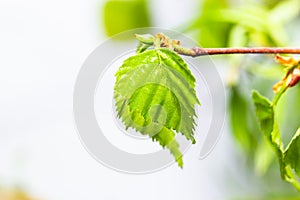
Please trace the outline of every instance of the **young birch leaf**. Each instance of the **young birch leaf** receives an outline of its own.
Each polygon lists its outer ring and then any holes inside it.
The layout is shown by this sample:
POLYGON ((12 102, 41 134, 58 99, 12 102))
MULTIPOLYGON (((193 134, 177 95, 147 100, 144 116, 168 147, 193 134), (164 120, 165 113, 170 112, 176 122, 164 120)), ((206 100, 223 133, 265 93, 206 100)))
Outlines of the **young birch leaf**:
POLYGON ((251 100, 248 100, 241 90, 244 89, 239 86, 235 85, 230 88, 231 89, 229 99, 229 113, 231 125, 231 131, 236 141, 240 144, 240 148, 245 151, 248 157, 249 161, 254 161, 254 167, 256 174, 264 175, 274 160, 275 156, 272 148, 268 141, 263 138, 264 137, 256 123, 257 120, 253 109, 251 100))
POLYGON ((289 165, 294 169, 298 176, 300 176, 300 128, 299 128, 290 143, 287 147, 285 153, 284 152, 285 157, 285 161, 287 165, 289 165))
POLYGON ((114 96, 117 113, 127 128, 132 128, 144 135, 148 135, 162 146, 168 148, 175 158, 179 166, 182 167, 182 155, 179 149, 179 145, 175 139, 176 133, 181 133, 189 140, 195 143, 194 134, 195 122, 194 118, 196 117, 195 106, 200 104, 195 92, 195 79, 184 60, 175 53, 167 49, 161 48, 160 49, 148 50, 133 56, 125 60, 115 75, 116 79, 114 90, 114 96))
POLYGON ((252 98, 254 102, 256 110, 256 114, 259 121, 260 125, 262 131, 274 148, 279 162, 281 174, 282 179, 286 180, 286 181, 291 183, 296 189, 300 191, 300 184, 292 170, 293 167, 299 176, 299 151, 300 143, 298 137, 300 131, 297 132, 294 138, 286 150, 284 151, 279 129, 278 124, 276 120, 275 111, 274 105, 266 98, 261 95, 255 90, 252 94, 252 98))
POLYGON ((137 47, 136 53, 141 53, 145 51, 150 47, 153 45, 146 44, 141 42, 140 41, 137 47))
POLYGON ((137 47, 136 53, 141 53, 145 51, 150 47, 153 46, 154 42, 154 36, 153 36, 150 34, 145 34, 141 35, 137 34, 135 36, 139 41, 139 43, 137 47))
POLYGON ((268 138, 272 145, 281 151, 282 149, 282 143, 280 138, 279 129, 277 124, 275 120, 274 109, 272 103, 266 98, 261 95, 256 91, 255 90, 252 94, 252 98, 255 106, 256 112, 257 117, 260 123, 261 129, 265 136, 268 138))

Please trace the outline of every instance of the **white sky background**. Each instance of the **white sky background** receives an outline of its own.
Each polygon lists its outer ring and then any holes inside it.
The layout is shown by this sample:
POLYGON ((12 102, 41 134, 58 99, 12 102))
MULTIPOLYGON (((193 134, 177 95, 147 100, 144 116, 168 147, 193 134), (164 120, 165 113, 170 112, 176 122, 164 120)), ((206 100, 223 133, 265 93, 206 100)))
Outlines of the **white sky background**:
MULTIPOLYGON (((99 9, 102 1, 92 0, 54 0, 50 1, 42 0, 0 0, 0 135, 0 185, 20 185, 41 199, 54 200, 60 200, 105 199, 109 200, 126 199, 136 200, 171 199, 175 200, 222 199, 226 196, 245 192, 248 185, 243 181, 243 177, 236 167, 234 147, 226 131, 211 155, 204 160, 198 160, 199 146, 192 147, 184 158, 185 165, 183 171, 174 165, 162 171, 153 174, 143 175, 132 175, 122 174, 103 167, 89 155, 81 144, 75 129, 72 110, 72 95, 77 73, 86 58, 105 38, 99 27, 99 9)), ((156 25, 165 28, 170 28, 178 25, 193 15, 195 7, 193 0, 181 1, 175 6, 171 0, 165 1, 154 0, 151 4, 151 9, 156 10, 158 14, 154 19, 156 25), (166 15, 162 10, 169 10, 166 15)))

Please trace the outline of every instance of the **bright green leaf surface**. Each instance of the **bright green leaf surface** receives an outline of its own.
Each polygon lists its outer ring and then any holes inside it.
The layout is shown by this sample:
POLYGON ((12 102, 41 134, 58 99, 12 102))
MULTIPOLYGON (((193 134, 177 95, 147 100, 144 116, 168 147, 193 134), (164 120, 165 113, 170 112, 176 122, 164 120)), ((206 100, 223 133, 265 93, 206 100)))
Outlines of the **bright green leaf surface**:
POLYGON ((114 98, 116 103, 116 107, 118 115, 126 126, 126 128, 133 128, 142 134, 148 135, 154 140, 159 142, 161 146, 168 148, 178 162, 178 165, 182 167, 182 156, 175 138, 176 133, 181 133, 195 144, 194 133, 193 134, 195 123, 194 118, 196 117, 195 108, 196 104, 200 104, 195 92, 195 79, 192 74, 187 65, 182 58, 175 53, 167 49, 156 49, 154 50, 149 50, 131 57, 124 61, 123 65, 119 69, 116 74, 116 81, 114 89, 114 98))
POLYGON ((300 176, 300 127, 292 140, 286 149, 285 154, 285 162, 289 165, 294 169, 298 176, 300 176))
POLYGON ((300 190, 300 185, 292 169, 299 175, 300 163, 299 154, 300 156, 299 146, 300 148, 300 141, 299 139, 300 131, 298 130, 291 142, 288 146, 284 152, 283 147, 282 141, 280 133, 276 119, 275 110, 273 103, 266 98, 259 94, 258 92, 254 91, 252 95, 252 98, 255 105, 257 118, 258 118, 261 128, 264 134, 275 149, 278 160, 279 160, 281 175, 283 179, 291 183, 298 190, 300 190))
POLYGON ((256 110, 256 114, 258 118, 260 123, 261 129, 265 136, 270 140, 272 145, 279 151, 282 151, 282 144, 279 130, 278 125, 275 118, 274 109, 272 103, 266 98, 262 96, 257 92, 253 92, 252 96, 255 106, 256 110))

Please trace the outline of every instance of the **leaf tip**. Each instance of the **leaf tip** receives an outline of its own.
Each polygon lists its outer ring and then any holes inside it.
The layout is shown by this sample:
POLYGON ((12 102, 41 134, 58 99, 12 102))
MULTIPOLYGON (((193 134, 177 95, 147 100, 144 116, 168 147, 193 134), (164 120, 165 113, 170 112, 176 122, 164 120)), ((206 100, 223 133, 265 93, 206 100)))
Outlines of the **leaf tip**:
POLYGON ((153 45, 154 43, 154 36, 150 34, 135 34, 135 38, 141 42, 148 45, 153 45))

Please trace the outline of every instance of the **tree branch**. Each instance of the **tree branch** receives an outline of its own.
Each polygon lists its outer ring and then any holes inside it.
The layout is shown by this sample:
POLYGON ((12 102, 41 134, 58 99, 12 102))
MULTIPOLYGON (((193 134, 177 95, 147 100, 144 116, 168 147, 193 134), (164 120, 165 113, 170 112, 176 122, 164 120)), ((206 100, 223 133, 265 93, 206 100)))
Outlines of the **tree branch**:
POLYGON ((182 55, 195 57, 209 55, 213 55, 234 54, 300 54, 300 48, 294 48, 274 47, 261 47, 231 48, 204 48, 196 47, 189 49, 183 47, 179 45, 174 45, 174 51, 182 55))
POLYGON ((296 48, 274 47, 256 47, 234 48, 202 48, 198 47, 190 48, 185 48, 180 45, 180 41, 178 40, 171 39, 162 33, 158 33, 154 36, 147 34, 142 35, 136 34, 135 37, 141 42, 139 43, 143 44, 147 46, 141 50, 144 50, 153 45, 156 48, 166 47, 182 55, 195 57, 202 56, 211 55, 234 54, 300 54, 300 48, 296 48))

